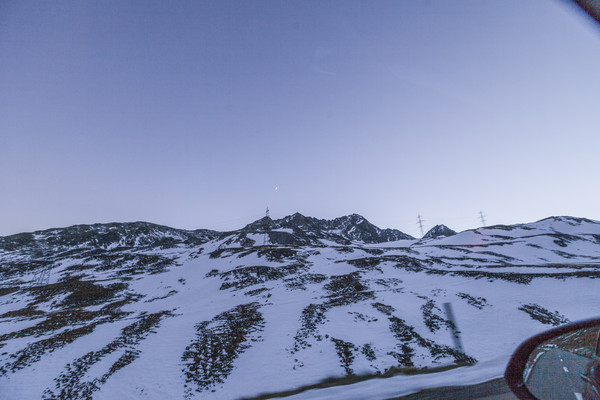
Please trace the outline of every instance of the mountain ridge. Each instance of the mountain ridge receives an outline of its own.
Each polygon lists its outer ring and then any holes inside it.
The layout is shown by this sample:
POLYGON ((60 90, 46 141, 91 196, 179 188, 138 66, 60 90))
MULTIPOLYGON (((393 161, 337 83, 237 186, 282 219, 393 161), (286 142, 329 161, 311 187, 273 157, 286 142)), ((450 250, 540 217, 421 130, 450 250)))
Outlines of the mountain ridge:
MULTIPOLYGON (((572 217, 554 217, 527 224, 483 227, 429 240, 404 240, 370 243, 353 239, 374 233, 362 217, 356 215, 324 222, 296 213, 278 220, 262 219, 230 233, 206 230, 186 231, 142 222, 120 225, 83 225, 0 238, 0 386, 6 399, 38 398, 49 399, 161 398, 192 399, 241 398, 313 384, 325 377, 367 373, 383 374, 396 368, 464 367, 465 360, 474 369, 491 362, 496 367, 482 369, 489 379, 499 375, 517 344, 537 331, 586 317, 600 306, 596 293, 600 276, 600 222, 572 217), (453 347, 452 323, 443 312, 443 303, 451 303, 464 341, 464 352, 453 347)), ((334 398, 352 398, 350 386, 334 398)), ((395 394, 374 393, 372 398, 390 398, 395 394)))
MULTIPOLYGON (((84 224, 78 224, 61 227, 57 227, 20 232, 8 235, 0 236, 0 240, 11 238, 17 239, 21 237, 26 240, 33 235, 38 234, 45 234, 54 231, 70 230, 80 228, 114 227, 123 226, 140 226, 145 225, 172 231, 195 233, 199 233, 203 232, 217 234, 236 232, 241 231, 254 223, 267 218, 272 221, 282 221, 294 216, 298 215, 309 220, 322 221, 333 221, 353 216, 359 216, 365 220, 367 219, 358 214, 352 214, 332 219, 333 220, 320 219, 313 217, 306 217, 298 212, 276 220, 274 220, 269 217, 263 217, 237 230, 226 230, 222 231, 206 228, 188 229, 171 227, 171 226, 141 220, 137 221, 114 222, 84 224)), ((587 218, 563 215, 565 216, 551 216, 531 222, 508 224, 499 224, 476 228, 467 229, 458 233, 469 231, 474 231, 478 229, 485 229, 509 227, 515 227, 549 221, 564 221, 583 222, 596 224, 600 224, 600 221, 587 218)), ((397 231, 407 236, 411 240, 416 238, 393 228, 377 228, 383 231, 397 231)))
POLYGON ((47 237, 49 244, 60 242, 69 245, 88 241, 106 246, 116 245, 131 246, 135 245, 134 236, 147 245, 158 244, 159 237, 167 238, 164 245, 189 242, 202 243, 215 238, 237 235, 233 242, 250 244, 253 240, 247 238, 248 234, 268 234, 272 244, 318 244, 322 239, 347 244, 354 240, 369 243, 378 243, 399 240, 410 240, 415 238, 395 229, 382 229, 372 224, 365 218, 357 214, 348 215, 329 220, 306 217, 298 212, 280 219, 274 220, 267 216, 250 223, 240 229, 231 231, 218 231, 207 229, 186 230, 143 221, 84 224, 73 225, 63 228, 53 228, 31 232, 26 232, 0 237, 0 247, 24 245, 33 241, 36 235, 47 237), (279 231, 276 229, 291 229, 293 232, 279 231))

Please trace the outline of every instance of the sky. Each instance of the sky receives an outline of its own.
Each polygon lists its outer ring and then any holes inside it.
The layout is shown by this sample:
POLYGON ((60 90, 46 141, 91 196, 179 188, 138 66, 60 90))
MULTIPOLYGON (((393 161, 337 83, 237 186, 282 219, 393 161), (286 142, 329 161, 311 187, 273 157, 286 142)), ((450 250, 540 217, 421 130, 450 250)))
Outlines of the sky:
POLYGON ((442 223, 458 231, 481 226, 480 210, 487 225, 530 222, 554 215, 571 215, 599 220, 600 122, 600 28, 587 15, 563 0, 365 1, 59 1, 0 2, 0 235, 87 223, 145 221, 181 228, 237 229, 263 216, 268 206, 274 219, 297 212, 326 220, 357 212, 381 228, 396 228, 418 237, 417 215, 422 215, 426 229, 442 223))

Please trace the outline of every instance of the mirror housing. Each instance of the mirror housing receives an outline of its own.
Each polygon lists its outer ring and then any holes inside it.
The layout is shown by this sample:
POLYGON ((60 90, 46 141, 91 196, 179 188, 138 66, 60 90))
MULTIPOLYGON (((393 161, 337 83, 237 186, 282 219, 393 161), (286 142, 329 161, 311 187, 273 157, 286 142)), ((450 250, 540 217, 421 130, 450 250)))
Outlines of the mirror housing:
MULTIPOLYGON (((582 330, 590 328, 596 328, 600 327, 600 319, 596 318, 577 322, 549 330, 528 339, 518 347, 512 356, 507 366, 505 373, 505 379, 507 384, 512 391, 519 399, 530 400, 543 400, 536 397, 532 394, 525 383, 524 376, 529 374, 526 373, 526 368, 531 354, 546 342, 566 334, 573 333, 578 330, 582 330)), ((585 375, 581 375, 582 382, 592 383, 591 378, 585 375)), ((598 351, 599 349, 597 345, 595 357, 599 357, 598 351)))

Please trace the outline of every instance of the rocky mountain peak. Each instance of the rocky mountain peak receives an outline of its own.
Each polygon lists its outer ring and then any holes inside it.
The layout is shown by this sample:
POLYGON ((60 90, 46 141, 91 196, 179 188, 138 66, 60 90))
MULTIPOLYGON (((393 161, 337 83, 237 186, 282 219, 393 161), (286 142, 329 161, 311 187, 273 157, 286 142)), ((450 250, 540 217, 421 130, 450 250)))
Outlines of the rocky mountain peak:
POLYGON ((276 221, 283 227, 289 228, 305 226, 309 225, 314 224, 315 218, 307 217, 298 212, 288 216, 276 221))
POLYGON ((452 236, 456 234, 456 232, 446 226, 442 224, 438 224, 431 229, 425 234, 423 238, 426 239, 431 239, 445 237, 452 236))
POLYGON ((358 224, 367 220, 362 216, 358 214, 354 213, 352 214, 336 218, 335 220, 340 221, 349 221, 347 222, 358 224))
POLYGON ((268 217, 264 217, 244 227, 240 232, 244 234, 253 233, 269 233, 271 243, 290 244, 294 243, 301 245, 308 243, 319 244, 322 239, 342 244, 347 244, 353 241, 358 241, 366 243, 379 243, 414 238, 394 229, 381 229, 371 223, 365 218, 358 214, 347 215, 330 220, 320 219, 305 216, 297 212, 280 219, 274 220, 268 217))

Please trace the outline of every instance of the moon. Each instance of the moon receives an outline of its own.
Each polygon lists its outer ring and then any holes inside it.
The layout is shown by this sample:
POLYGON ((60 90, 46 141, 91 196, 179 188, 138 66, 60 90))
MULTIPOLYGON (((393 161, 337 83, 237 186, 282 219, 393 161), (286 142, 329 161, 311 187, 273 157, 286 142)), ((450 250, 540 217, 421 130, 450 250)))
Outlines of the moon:
POLYGON ((277 191, 278 191, 278 187, 276 186, 274 190, 277 191))

